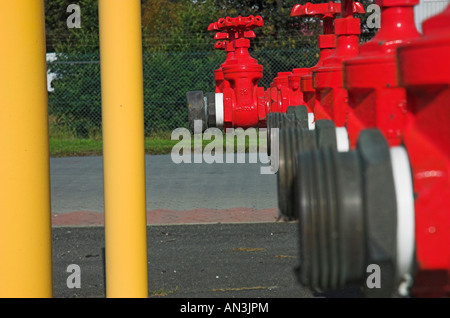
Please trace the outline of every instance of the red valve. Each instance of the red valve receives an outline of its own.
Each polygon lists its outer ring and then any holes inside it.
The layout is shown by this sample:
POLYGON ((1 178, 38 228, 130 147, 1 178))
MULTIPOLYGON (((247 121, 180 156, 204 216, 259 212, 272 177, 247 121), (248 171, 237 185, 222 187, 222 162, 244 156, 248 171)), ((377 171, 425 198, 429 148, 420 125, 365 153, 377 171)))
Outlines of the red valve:
MULTIPOLYGON (((304 5, 298 4, 294 6, 291 12, 291 16, 303 16, 318 17, 325 20, 334 19, 341 11, 341 3, 327 2, 329 3, 323 3, 317 4, 307 3, 304 5)), ((361 3, 355 2, 352 3, 353 9, 352 13, 364 13, 364 9, 361 3)), ((333 30, 325 29, 323 33, 331 33, 333 30)))
POLYGON ((291 106, 290 100, 289 81, 289 77, 293 72, 278 72, 276 76, 270 86, 270 95, 271 97, 269 101, 269 108, 270 112, 281 112, 285 113, 288 106, 291 106))
MULTIPOLYGON (((224 80, 222 67, 220 68, 215 70, 214 75, 216 85, 215 92, 216 93, 223 93, 223 89, 226 87, 229 88, 230 86, 228 82, 224 80)), ((217 43, 216 41, 214 48, 218 50, 222 50, 226 51, 227 47, 229 47, 229 42, 227 41, 218 41, 217 43)), ((231 59, 231 58, 230 54, 227 54, 227 59, 231 59)))
MULTIPOLYGON (((272 97, 270 101, 270 109, 274 112, 285 112, 288 106, 297 106, 305 103, 310 114, 313 112, 315 103, 315 91, 312 85, 312 71, 322 65, 324 59, 332 54, 336 45, 336 37, 333 33, 333 22, 335 18, 341 12, 341 4, 331 2, 318 4, 307 3, 303 5, 298 4, 294 6, 291 12, 291 16, 319 17, 323 22, 323 34, 319 36, 318 43, 320 54, 318 63, 312 68, 294 68, 291 73, 284 72, 280 72, 274 82, 282 83, 282 85, 273 85, 271 90, 277 90, 277 93, 271 93, 272 96, 276 96, 275 101, 272 97)), ((364 13, 361 3, 353 3, 353 9, 355 13, 364 13)))
POLYGON ((228 43, 228 41, 218 41, 217 43, 216 41, 214 48, 220 50, 225 50, 226 47, 228 43))
POLYGON ((347 92, 343 87, 343 61, 350 58, 357 56, 359 49, 360 19, 353 17, 353 14, 364 13, 362 6, 353 4, 350 6, 348 2, 353 3, 353 1, 348 1, 344 0, 342 7, 343 9, 342 18, 336 19, 334 25, 337 38, 337 44, 335 52, 324 60, 321 67, 316 68, 313 72, 313 85, 315 89, 316 98, 319 102, 314 105, 314 114, 315 120, 322 119, 332 119, 337 127, 343 127, 348 111, 347 96, 347 92), (348 13, 348 7, 353 8, 353 12, 348 13))
POLYGON ((218 30, 226 30, 228 31, 233 30, 237 32, 244 32, 253 29, 257 27, 263 27, 263 20, 261 16, 255 16, 251 15, 246 17, 239 16, 234 18, 231 17, 221 18, 217 21, 218 30))
POLYGON ((248 51, 250 44, 250 39, 255 37, 254 28, 263 26, 263 19, 259 16, 251 16, 245 17, 239 16, 234 18, 230 17, 222 18, 216 22, 209 24, 208 30, 217 32, 214 39, 225 41, 220 41, 215 44, 215 48, 227 51, 227 56, 225 61, 220 68, 215 71, 216 91, 216 113, 222 118, 223 124, 218 122, 218 127, 223 126, 224 128, 235 127, 265 127, 266 107, 264 101, 264 88, 257 87, 257 83, 262 77, 263 68, 255 59, 251 57, 248 51))
POLYGON ((420 0, 374 0, 381 8, 381 17, 382 24, 380 29, 372 40, 361 46, 358 57, 346 60, 344 65, 345 86, 348 92, 349 104, 350 108, 346 124, 351 148, 355 147, 360 131, 365 128, 378 128, 384 135, 390 145, 395 146, 401 144, 401 137, 407 117, 406 98, 406 90, 399 86, 397 71, 398 63, 395 49, 400 45, 407 43, 420 36, 416 28, 414 18, 414 7, 420 0))
MULTIPOLYGON (((341 4, 339 3, 328 2, 319 4, 306 3, 305 5, 296 4, 291 11, 291 16, 296 16, 301 17, 305 16, 312 17, 319 17, 323 22, 323 34, 318 36, 319 59, 316 65, 311 68, 302 68, 293 70, 292 78, 292 82, 299 80, 300 89, 302 96, 302 100, 300 103, 304 102, 305 103, 310 114, 310 120, 313 121, 313 113, 315 108, 315 104, 319 102, 315 97, 315 90, 313 86, 313 82, 312 73, 318 68, 323 65, 323 60, 334 53, 336 46, 336 36, 333 32, 333 24, 334 20, 341 11, 341 4)), ((362 7, 360 3, 354 3, 354 12, 359 13, 363 12, 362 7)))
MULTIPOLYGON (((273 97, 269 100, 269 108, 271 112, 286 112, 288 106, 295 106, 303 104, 303 93, 300 88, 300 80, 302 76, 308 74, 310 68, 296 68, 289 72, 279 72, 271 85, 271 93, 269 94, 273 97)), ((320 17, 324 22, 324 30, 330 31, 332 32, 333 18, 339 11, 337 11, 338 6, 331 2, 328 4, 314 4, 308 3, 304 5, 299 4, 294 6, 291 12, 291 16, 303 16, 320 17), (330 23, 331 20, 331 30, 329 29, 330 23)))
MULTIPOLYGON (((214 39, 219 40, 225 40, 223 41, 217 41, 213 47, 218 50, 223 50, 227 52, 226 60, 222 65, 227 63, 231 63, 234 58, 234 49, 229 40, 231 35, 228 33, 217 32, 214 37, 214 39)), ((225 87, 229 88, 230 86, 228 82, 224 80, 222 66, 214 71, 214 76, 216 85, 215 92, 222 94, 225 87)), ((219 31, 218 22, 213 22, 215 23, 210 23, 208 27, 208 31, 219 31)))

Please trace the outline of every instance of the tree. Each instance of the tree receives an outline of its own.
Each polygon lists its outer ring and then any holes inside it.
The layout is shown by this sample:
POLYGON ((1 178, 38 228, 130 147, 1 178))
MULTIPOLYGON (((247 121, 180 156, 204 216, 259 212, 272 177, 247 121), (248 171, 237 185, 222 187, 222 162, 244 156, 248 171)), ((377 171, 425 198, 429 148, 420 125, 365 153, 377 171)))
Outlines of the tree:
MULTIPOLYGON (((315 46, 316 36, 322 32, 318 19, 314 18, 307 19, 289 16, 294 5, 300 2, 292 0, 197 0, 142 0, 142 33, 144 50, 153 52, 176 51, 196 51, 211 50, 214 43, 213 34, 207 31, 208 25, 221 17, 236 16, 261 15, 264 21, 264 27, 255 31, 258 37, 252 41, 254 48, 290 48, 308 45, 315 46)), ((69 29, 66 24, 67 19, 70 14, 65 11, 74 0, 46 0, 46 16, 47 48, 48 52, 55 52, 90 53, 99 51, 98 0, 80 0, 82 28, 78 29, 69 29)), ((363 36, 366 40, 375 34, 376 30, 367 28, 366 20, 369 14, 361 15, 363 36)), ((366 9, 373 0, 361 0, 366 9)), ((309 2, 318 3, 324 2, 320 0, 312 0, 309 2)))
POLYGON ((73 0, 45 0, 45 14, 46 26, 47 52, 74 53, 91 53, 99 51, 98 0, 80 0, 76 2, 81 7, 81 28, 70 29, 67 25, 67 20, 71 13, 67 11, 68 6, 74 2, 73 0))

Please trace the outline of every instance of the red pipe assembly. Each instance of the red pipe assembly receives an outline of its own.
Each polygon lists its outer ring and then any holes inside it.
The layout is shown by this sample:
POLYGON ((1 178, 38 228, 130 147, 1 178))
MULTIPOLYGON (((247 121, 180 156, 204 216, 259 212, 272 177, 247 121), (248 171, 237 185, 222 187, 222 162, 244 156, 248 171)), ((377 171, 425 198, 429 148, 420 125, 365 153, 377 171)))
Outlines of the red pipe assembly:
POLYGON ((376 127, 382 132, 390 145, 394 146, 401 145, 401 136, 407 118, 406 99, 406 89, 399 86, 397 72, 397 64, 396 48, 421 36, 416 29, 414 18, 414 6, 420 2, 416 0, 374 0, 381 10, 381 27, 373 39, 361 46, 359 56, 344 61, 344 81, 348 94, 348 103, 350 107, 346 120, 346 125, 351 147, 355 147, 360 131, 365 128, 376 127))
MULTIPOLYGON (((347 4, 343 2, 341 14, 341 4, 331 2, 321 4, 314 4, 308 3, 303 6, 295 5, 290 15, 297 16, 311 16, 323 18, 323 34, 319 36, 318 41, 320 56, 318 63, 312 68, 301 69, 300 83, 304 102, 307 108, 308 128, 315 129, 317 121, 319 128, 316 134, 321 145, 331 143, 336 145, 341 152, 349 149, 347 132, 344 126, 348 110, 348 102, 347 92, 343 86, 343 60, 355 56, 358 52, 360 27, 358 18, 353 18, 353 14, 364 14, 364 9, 359 2, 347 4), (332 34, 334 21, 335 34, 332 34), (339 15, 338 19, 334 20, 339 15)), ((292 132, 280 132, 279 136, 280 144, 280 161, 282 166, 287 162, 289 166, 278 171, 284 171, 291 176, 295 176, 296 165, 290 162, 291 159, 285 158, 290 153, 297 153, 299 143, 295 143, 291 146, 285 145, 286 140, 293 140, 292 132), (286 151, 286 147, 294 147, 294 151, 286 151)), ((268 115, 268 142, 272 143, 271 127, 281 128, 277 120, 268 115)), ((280 176, 280 179, 285 180, 289 185, 291 177, 280 176)), ((286 184, 284 188, 291 188, 286 184)), ((287 191, 279 191, 280 194, 287 191)), ((286 116, 275 116, 281 118, 286 116)), ((269 150, 273 147, 269 146, 269 150)))
POLYGON ((318 68, 323 65, 323 60, 334 53, 336 46, 336 36, 333 32, 334 26, 334 20, 340 12, 340 4, 329 3, 319 4, 314 4, 308 3, 304 5, 295 5, 291 12, 291 16, 308 16, 319 17, 323 22, 323 34, 318 36, 319 59, 316 65, 312 68, 306 69, 304 73, 300 75, 300 89, 302 93, 302 97, 304 104, 306 104, 310 116, 311 128, 314 121, 314 114, 315 104, 319 102, 315 99, 315 90, 313 86, 313 80, 312 73, 318 68))
POLYGON ((355 3, 357 7, 355 11, 352 6, 348 6, 344 1, 341 17, 335 20, 334 28, 337 39, 337 45, 334 53, 325 59, 320 67, 316 68, 313 73, 313 84, 318 102, 315 104, 314 111, 315 120, 322 119, 330 119, 334 121, 336 125, 340 127, 344 126, 348 108, 348 102, 347 92, 344 87, 343 82, 343 61, 350 58, 357 56, 359 49, 360 19, 353 17, 353 13, 363 13, 364 11, 361 4, 355 3))
MULTIPOLYGON (((283 72, 273 81, 271 89, 271 103, 270 112, 267 116, 268 146, 268 153, 270 156, 272 140, 277 139, 271 129, 291 126, 300 129, 315 130, 315 113, 320 111, 319 89, 313 86, 313 75, 324 67, 324 62, 335 55, 336 47, 336 36, 333 32, 333 23, 335 18, 341 11, 341 3, 327 2, 329 3, 297 5, 291 11, 291 16, 308 17, 319 17, 323 22, 323 34, 318 36, 319 60, 316 65, 310 68, 297 68, 289 72, 283 72), (294 114, 286 114, 289 107, 295 107, 294 114), (297 91, 292 88, 301 87, 297 91)), ((295 164, 291 163, 289 158, 285 158, 291 153, 296 153, 299 143, 294 141, 296 136, 290 136, 292 132, 279 131, 280 156, 281 174, 295 175, 295 164), (291 139, 291 145, 285 144, 291 139), (294 147, 293 151, 288 149, 294 147), (283 166, 287 163, 286 168, 283 166)), ((348 150, 348 138, 344 130, 334 128, 332 121, 320 123, 319 139, 325 140, 325 135, 335 139, 340 150, 348 150)), ((362 5, 356 2, 351 4, 351 11, 356 14, 365 13, 362 5)), ((279 182, 285 183, 284 188, 289 188, 290 177, 279 175, 279 182)), ((286 191, 282 190, 278 193, 284 198, 286 191)), ((305 132, 305 134, 313 138, 311 134, 305 132)), ((341 46, 345 44, 342 40, 341 46)))
MULTIPOLYGON (((263 19, 259 16, 251 16, 245 17, 239 16, 234 18, 230 17, 222 18, 216 22, 209 25, 208 30, 217 32, 214 39, 225 39, 225 41, 216 43, 216 48, 223 49, 227 52, 226 60, 215 72, 216 87, 213 101, 203 100, 201 91, 187 92, 190 128, 195 120, 201 120, 206 123, 206 118, 215 117, 214 126, 226 129, 238 127, 244 128, 253 127, 266 127, 266 113, 267 113, 263 87, 258 87, 258 81, 263 77, 263 67, 249 54, 250 38, 255 38, 254 28, 263 26, 263 19)), ((208 126, 204 123, 203 130, 208 126)))
MULTIPOLYGON (((319 99, 316 99, 316 91, 313 85, 313 74, 322 67, 325 60, 336 52, 336 36, 333 32, 333 28, 335 17, 341 13, 341 4, 330 2, 329 3, 315 4, 307 3, 304 5, 295 5, 291 12, 291 16, 295 16, 302 17, 307 16, 320 18, 323 22, 323 34, 318 36, 319 59, 316 65, 311 68, 298 69, 294 69, 292 73, 298 73, 299 77, 302 96, 302 104, 306 104, 308 110, 310 121, 310 127, 313 128, 314 118, 314 112, 316 108, 319 109, 320 105, 319 99)), ((365 12, 360 3, 353 3, 353 13, 361 14, 365 12)))
POLYGON ((233 51, 234 55, 226 60, 221 66, 225 81, 230 82, 230 88, 223 88, 224 128, 229 128, 240 127, 244 128, 253 127, 265 127, 265 118, 266 110, 264 100, 264 88, 256 86, 263 75, 263 68, 249 53, 250 42, 249 38, 256 37, 252 29, 263 26, 263 19, 259 16, 240 17, 236 18, 228 18, 218 20, 217 25, 219 31, 224 31, 228 34, 232 34, 227 45, 231 47, 227 51, 233 51))
POLYGON ((444 12, 423 22, 423 37, 399 47, 397 53, 399 64, 398 72, 400 85, 406 88, 407 94, 407 107, 410 117, 403 131, 403 142, 407 150, 410 164, 414 190, 415 230, 415 255, 417 267, 412 291, 414 295, 426 297, 446 297, 450 296, 450 214, 450 53, 450 4, 444 12))
MULTIPOLYGON (((323 23, 323 34, 318 36, 319 60, 315 66, 308 68, 296 68, 289 72, 280 72, 273 81, 270 88, 270 94, 269 109, 271 113, 286 113, 289 106, 296 106, 305 105, 308 113, 308 128, 314 129, 314 116, 315 104, 320 102, 315 97, 317 91, 313 87, 312 74, 323 65, 323 61, 335 52, 336 44, 336 36, 333 32, 333 25, 335 17, 341 12, 341 3, 328 2, 328 3, 317 4, 307 3, 304 6, 299 4, 294 6, 291 12, 291 16, 302 17, 313 17, 320 18, 323 23)), ((352 8, 355 14, 359 14, 364 13, 364 9, 360 3, 354 3, 352 8)), ((274 125, 279 126, 275 123, 274 125)))
MULTIPOLYGON (((418 3, 410 0, 376 1, 381 9, 381 28, 373 39, 361 47, 357 55, 342 60, 343 70, 343 86, 348 92, 348 109, 336 107, 335 100, 320 104, 336 111, 329 118, 337 125, 347 126, 351 146, 349 151, 338 151, 335 145, 319 142, 319 134, 315 147, 298 151, 292 160, 297 160, 296 175, 292 176, 293 206, 299 223, 300 243, 300 262, 297 273, 300 283, 317 291, 338 289, 359 284, 367 297, 448 297, 450 293, 450 181, 449 173, 450 114, 447 106, 450 100, 450 8, 423 23, 424 35, 420 36, 414 27, 413 6, 418 3), (374 266, 380 269, 380 288, 367 285, 368 269, 374 266)), ((334 81, 331 71, 328 78, 316 76, 316 81, 334 81)))
POLYGON ((256 85, 262 77, 262 66, 248 55, 249 38, 254 36, 252 28, 262 25, 262 19, 240 17, 223 19, 211 25, 210 29, 216 32, 216 48, 227 51, 227 59, 215 73, 216 91, 206 98, 195 92, 188 92, 190 116, 220 127, 268 127, 268 150, 279 147, 279 165, 277 183, 279 214, 285 219, 299 221, 299 262, 296 272, 299 283, 315 291, 330 291, 358 285, 365 297, 449 297, 450 291, 450 107, 450 5, 441 13, 423 22, 423 35, 417 32, 413 9, 419 0, 373 0, 380 10, 381 27, 371 41, 359 46, 360 20, 352 15, 365 12, 360 4, 344 0, 341 5, 331 3, 296 5, 291 12, 291 16, 318 17, 323 20, 323 33, 318 39, 320 54, 319 62, 312 68, 296 68, 289 72, 280 72, 266 91, 256 85), (272 143, 270 129, 279 128, 279 144, 272 143), (374 267, 378 276, 372 276, 374 267))

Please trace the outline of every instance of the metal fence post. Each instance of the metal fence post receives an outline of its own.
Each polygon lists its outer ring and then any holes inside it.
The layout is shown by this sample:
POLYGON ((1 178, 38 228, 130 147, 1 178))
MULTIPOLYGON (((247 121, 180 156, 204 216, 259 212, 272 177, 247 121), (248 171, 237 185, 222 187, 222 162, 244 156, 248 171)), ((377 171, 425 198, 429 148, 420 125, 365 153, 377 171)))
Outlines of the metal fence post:
POLYGON ((141 11, 140 0, 99 0, 102 105, 105 213, 106 287, 106 297, 148 297, 146 222, 145 180, 144 128, 143 111, 143 84, 141 22, 141 11))
POLYGON ((47 98, 46 75, 44 1, 28 0, 0 0, 0 42, 2 47, 0 51, 0 256, 0 297, 52 297, 51 221, 47 98))

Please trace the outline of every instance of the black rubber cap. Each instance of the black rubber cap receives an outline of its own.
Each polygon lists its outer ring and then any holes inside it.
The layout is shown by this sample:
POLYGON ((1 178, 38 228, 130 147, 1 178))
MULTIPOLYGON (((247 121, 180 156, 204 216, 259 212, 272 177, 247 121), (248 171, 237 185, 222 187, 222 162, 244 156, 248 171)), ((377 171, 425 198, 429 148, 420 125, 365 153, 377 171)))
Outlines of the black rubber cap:
POLYGON ((364 221, 361 185, 360 163, 358 156, 355 152, 339 153, 333 148, 322 148, 316 150, 299 153, 298 162, 296 197, 295 205, 298 213, 300 244, 300 264, 297 271, 300 283, 316 291, 323 291, 336 290, 360 279, 363 275, 364 253, 364 221))
POLYGON ((215 93, 213 92, 211 92, 206 94, 207 102, 207 108, 206 112, 207 116, 207 126, 210 127, 216 127, 216 118, 215 99, 215 93))
POLYGON ((336 130, 336 128, 334 122, 330 120, 324 119, 320 120, 315 121, 315 127, 317 142, 317 144, 319 148, 326 148, 330 147, 336 149, 337 149, 336 130))
POLYGON ((202 124, 202 132, 206 130, 206 120, 204 100, 204 95, 202 91, 191 91, 186 94, 187 99, 188 111, 188 116, 189 128, 192 134, 194 131, 194 127, 195 121, 201 120, 202 124))

